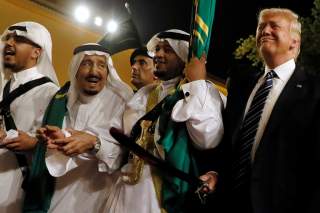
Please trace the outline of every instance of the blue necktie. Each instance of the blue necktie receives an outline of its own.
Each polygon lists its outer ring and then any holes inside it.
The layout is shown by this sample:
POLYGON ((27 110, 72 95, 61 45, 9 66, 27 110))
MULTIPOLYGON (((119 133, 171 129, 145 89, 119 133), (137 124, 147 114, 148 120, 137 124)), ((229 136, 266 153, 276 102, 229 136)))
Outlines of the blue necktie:
POLYGON ((264 83, 260 86, 253 98, 251 105, 242 123, 239 133, 238 138, 235 145, 236 147, 235 152, 233 158, 232 170, 233 180, 233 188, 236 189, 246 183, 250 180, 251 162, 251 155, 252 147, 254 142, 258 127, 265 104, 267 98, 271 89, 273 84, 272 79, 278 75, 272 70, 266 74, 264 83))

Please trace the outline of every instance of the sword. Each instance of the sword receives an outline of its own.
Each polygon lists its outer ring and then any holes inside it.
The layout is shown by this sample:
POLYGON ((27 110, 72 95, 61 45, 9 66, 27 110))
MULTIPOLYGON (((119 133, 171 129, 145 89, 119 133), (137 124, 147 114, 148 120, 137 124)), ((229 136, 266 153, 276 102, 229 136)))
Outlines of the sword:
POLYGON ((208 184, 197 177, 184 172, 176 168, 166 161, 162 159, 156 157, 138 145, 133 138, 126 136, 123 132, 113 127, 110 130, 110 134, 122 145, 147 162, 152 166, 157 168, 163 173, 167 175, 174 176, 188 183, 193 187, 197 188, 195 192, 198 196, 202 204, 204 204, 209 191, 208 184))

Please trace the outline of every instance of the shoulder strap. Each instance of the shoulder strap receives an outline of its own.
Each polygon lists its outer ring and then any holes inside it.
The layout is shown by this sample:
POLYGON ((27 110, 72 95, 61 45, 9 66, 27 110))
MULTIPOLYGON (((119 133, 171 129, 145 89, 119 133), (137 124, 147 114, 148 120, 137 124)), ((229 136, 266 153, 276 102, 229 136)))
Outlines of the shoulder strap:
POLYGON ((16 89, 9 93, 7 97, 3 97, 3 99, 0 103, 0 108, 2 108, 8 106, 18 97, 32 89, 43 84, 50 82, 53 82, 47 77, 43 77, 38 79, 33 80, 21 85, 16 89))
POLYGON ((7 130, 13 129, 17 129, 17 128, 13 119, 11 115, 10 108, 10 104, 18 97, 27 92, 33 88, 51 81, 48 77, 44 77, 37 79, 33 80, 21 85, 16 89, 9 93, 10 87, 10 81, 7 83, 4 89, 3 94, 3 99, 0 103, 0 112, 4 117, 5 125, 7 130))
MULTIPOLYGON (((171 99, 175 99, 174 102, 175 103, 183 97, 183 92, 179 89, 177 89, 175 93, 167 95, 163 100, 156 105, 148 112, 141 118, 139 119, 133 127, 131 133, 131 137, 135 138, 140 135, 141 129, 140 122, 143 120, 148 120, 153 122, 157 120, 157 119, 163 111, 164 107, 169 103, 166 102, 172 102, 171 99)), ((169 104, 173 106, 175 105, 173 104, 169 104)))
MULTIPOLYGON (((0 111, 4 118, 5 125, 7 130, 13 129, 17 129, 17 128, 13 119, 11 115, 10 108, 10 104, 18 97, 35 87, 51 81, 48 77, 41 77, 43 78, 36 79, 19 86, 18 88, 9 93, 10 87, 10 81, 7 83, 4 89, 3 99, 0 103, 0 111)), ((15 153, 18 163, 23 175, 24 179, 22 184, 22 188, 26 189, 25 188, 26 181, 28 177, 29 173, 28 165, 26 157, 23 154, 19 153, 15 153)))

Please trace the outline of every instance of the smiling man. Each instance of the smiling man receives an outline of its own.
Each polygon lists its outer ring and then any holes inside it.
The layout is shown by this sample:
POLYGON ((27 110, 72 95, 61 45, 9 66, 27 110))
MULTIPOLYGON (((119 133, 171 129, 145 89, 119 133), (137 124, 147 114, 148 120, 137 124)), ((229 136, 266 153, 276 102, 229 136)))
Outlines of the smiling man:
MULTIPOLYGON (((180 30, 173 29, 161 32, 150 39, 147 45, 149 51, 153 51, 155 55, 156 69, 155 74, 162 82, 157 85, 149 85, 140 89, 129 102, 125 111, 123 120, 125 133, 135 138, 137 143, 146 148, 148 152, 153 153, 156 157, 164 159, 171 165, 192 175, 198 175, 196 165, 192 163, 194 159, 191 149, 207 149, 217 147, 223 134, 222 113, 223 104, 218 91, 213 85, 205 80, 206 72, 204 59, 194 59, 188 64, 189 34, 180 30), (185 81, 184 74, 189 81, 185 81)), ((117 196, 110 196, 106 212, 140 213, 181 212, 187 212, 185 202, 186 194, 190 189, 188 184, 173 176, 165 175, 136 156, 130 154, 127 164, 121 168, 122 174, 117 183, 116 192, 111 193, 117 196)))
POLYGON ((110 125, 122 128, 122 116, 126 101, 132 96, 132 90, 121 80, 112 64, 111 58, 107 50, 100 45, 92 43, 82 45, 76 48, 71 62, 69 75, 71 82, 66 84, 54 97, 47 109, 43 127, 38 132, 40 136, 46 143, 39 144, 34 156, 37 160, 33 162, 31 179, 26 199, 24 210, 28 212, 66 212, 91 212, 100 212, 112 184, 112 173, 120 166, 121 158, 121 151, 119 145, 109 134, 110 125), (37 170, 45 161, 46 167, 42 167, 42 171, 37 170), (34 188, 46 189, 38 191, 34 188))
POLYGON ((88 96, 93 96, 97 94, 102 90, 106 83, 108 72, 106 65, 106 59, 104 56, 94 55, 85 55, 81 63, 80 64, 78 71, 76 75, 77 83, 77 89, 82 93, 88 96), (91 67, 96 67, 95 70, 97 70, 96 72, 90 71, 94 68, 91 67))
POLYGON ((233 147, 229 154, 230 159, 230 192, 227 197, 225 206, 232 207, 225 212, 267 213, 274 212, 288 213, 293 212, 319 212, 320 193, 319 184, 320 175, 313 170, 320 164, 319 151, 319 143, 320 139, 319 128, 319 121, 320 87, 319 77, 310 75, 308 71, 297 67, 295 62, 299 54, 301 39, 301 24, 298 19, 298 15, 288 9, 276 8, 262 10, 259 15, 256 36, 257 48, 265 64, 265 70, 258 76, 253 76, 254 73, 245 71, 234 73, 231 77, 228 92, 225 122, 226 132, 225 137, 226 147, 233 147))

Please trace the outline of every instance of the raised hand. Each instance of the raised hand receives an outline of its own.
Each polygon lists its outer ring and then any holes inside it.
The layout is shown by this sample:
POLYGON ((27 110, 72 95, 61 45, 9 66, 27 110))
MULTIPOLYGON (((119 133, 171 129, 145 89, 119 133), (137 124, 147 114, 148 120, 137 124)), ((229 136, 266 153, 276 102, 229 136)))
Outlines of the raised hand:
POLYGON ((184 69, 185 76, 189 82, 199 80, 205 80, 206 78, 206 68, 205 63, 206 65, 206 58, 204 54, 199 60, 197 57, 195 57, 191 58, 190 62, 186 65, 185 70, 184 69))

